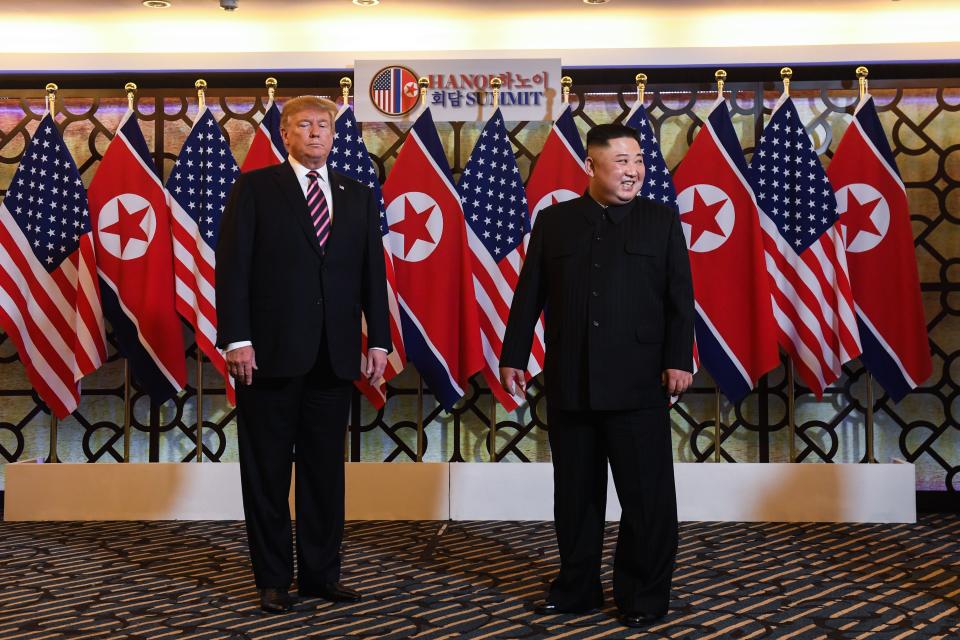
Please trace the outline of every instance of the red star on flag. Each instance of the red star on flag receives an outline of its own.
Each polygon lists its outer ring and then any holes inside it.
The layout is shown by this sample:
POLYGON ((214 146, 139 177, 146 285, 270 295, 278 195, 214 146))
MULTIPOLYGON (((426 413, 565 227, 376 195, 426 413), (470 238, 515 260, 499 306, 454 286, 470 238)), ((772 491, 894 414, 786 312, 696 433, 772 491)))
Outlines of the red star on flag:
POLYGON ((434 241, 427 227, 430 216, 436 205, 431 205, 421 211, 417 211, 408 198, 404 198, 404 215, 403 219, 390 225, 389 229, 404 236, 404 256, 408 256, 417 239, 433 244, 434 241))
POLYGON ((723 199, 709 205, 705 203, 698 190, 694 188, 694 201, 692 209, 682 216, 682 222, 691 225, 691 236, 690 245, 693 246, 703 234, 708 231, 720 236, 726 237, 717 221, 717 213, 726 203, 728 199, 723 199))
POLYGON ((119 236, 121 245, 121 255, 125 250, 128 243, 132 240, 140 240, 146 242, 150 241, 142 226, 144 218, 151 208, 148 206, 138 211, 130 212, 126 209, 122 202, 117 200, 118 212, 118 220, 114 223, 102 229, 101 232, 115 234, 119 236))
POLYGON ((877 198, 866 203, 858 201, 852 190, 848 190, 848 209, 840 216, 840 224, 846 228, 846 236, 848 245, 854 241, 861 231, 876 235, 882 235, 871 219, 871 215, 882 198, 877 198))

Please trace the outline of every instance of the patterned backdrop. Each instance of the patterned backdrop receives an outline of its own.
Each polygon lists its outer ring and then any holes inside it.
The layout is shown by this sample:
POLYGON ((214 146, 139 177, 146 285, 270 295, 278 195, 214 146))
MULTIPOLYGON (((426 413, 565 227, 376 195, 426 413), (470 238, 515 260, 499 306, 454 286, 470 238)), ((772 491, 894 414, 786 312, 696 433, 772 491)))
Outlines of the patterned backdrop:
MULTIPOLYGON (((908 190, 924 304, 933 355, 933 376, 897 405, 876 388, 876 458, 881 462, 904 460, 917 463, 919 490, 960 490, 960 250, 960 91, 957 80, 872 82, 871 89, 908 190)), ((495 414, 497 461, 549 461, 543 390, 534 382, 529 404, 510 414, 492 406, 490 391, 478 375, 452 413, 442 411, 426 389, 421 398, 426 445, 425 461, 489 461, 489 432, 495 414)), ((857 462, 866 459, 864 431, 866 379, 858 360, 853 362, 819 402, 803 388, 796 389, 796 459, 805 462, 857 462)), ((65 461, 122 461, 124 366, 112 344, 110 362, 85 380, 79 410, 59 426, 59 457, 65 461)), ((783 462, 789 460, 786 375, 783 366, 761 380, 758 390, 737 406, 721 401, 721 456, 727 462, 783 462)), ((349 458, 355 461, 412 461, 416 457, 419 376, 409 367, 391 386, 387 407, 379 412, 356 393, 351 420, 349 458)), ((175 400, 154 408, 138 388, 133 391, 132 461, 189 461, 195 459, 196 415, 196 350, 191 345, 187 352, 190 387, 175 400)), ((47 456, 50 415, 29 386, 11 341, 0 335, 0 489, 4 463, 47 456)), ((55 114, 86 184, 90 181, 127 104, 118 77, 115 90, 61 90, 55 114)), ((645 100, 671 170, 683 157, 715 96, 709 85, 690 83, 649 86, 645 100)), ((195 91, 187 88, 143 91, 136 106, 147 141, 166 178, 197 111, 195 91)), ((826 165, 849 123, 856 98, 854 82, 793 82, 792 95, 826 165)), ((676 460, 701 462, 714 459, 714 388, 708 373, 701 372, 672 415, 676 460)), ((26 143, 43 113, 43 91, 37 90, 0 91, 0 193, 6 192, 26 143)), ((207 103, 222 123, 238 163, 243 161, 265 99, 260 88, 208 90, 207 103)), ((222 382, 208 364, 203 369, 204 460, 236 461, 235 414, 225 402, 222 382)), ((727 83, 735 126, 748 158, 780 92, 779 83, 727 83)), ((581 134, 594 124, 623 120, 636 95, 631 86, 575 86, 571 99, 581 134)), ((395 159, 408 125, 368 123, 362 128, 382 181, 395 159)), ((457 178, 479 134, 482 122, 440 123, 440 136, 457 178)), ((527 177, 549 130, 549 122, 507 123, 523 177, 527 177)), ((335 98, 339 90, 291 88, 281 85, 277 98, 315 92, 335 98)))

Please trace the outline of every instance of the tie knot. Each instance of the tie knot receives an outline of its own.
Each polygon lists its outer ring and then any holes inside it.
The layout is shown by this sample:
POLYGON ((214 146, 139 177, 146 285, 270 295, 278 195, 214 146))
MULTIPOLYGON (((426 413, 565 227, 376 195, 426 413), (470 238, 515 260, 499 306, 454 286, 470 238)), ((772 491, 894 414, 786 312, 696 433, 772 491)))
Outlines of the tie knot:
POLYGON ((319 173, 316 171, 312 170, 307 173, 307 177, 311 180, 318 180, 319 178, 319 173))

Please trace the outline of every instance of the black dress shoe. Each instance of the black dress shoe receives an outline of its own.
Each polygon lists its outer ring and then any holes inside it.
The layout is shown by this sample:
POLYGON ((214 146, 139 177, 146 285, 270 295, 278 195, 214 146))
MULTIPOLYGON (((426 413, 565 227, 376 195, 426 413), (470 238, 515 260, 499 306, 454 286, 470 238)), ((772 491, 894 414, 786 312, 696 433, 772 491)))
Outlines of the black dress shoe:
POLYGON ((331 602, 357 602, 361 600, 361 594, 354 590, 344 586, 338 582, 334 582, 314 587, 303 587, 299 588, 299 595, 306 597, 318 597, 331 602))
POLYGON ((655 614, 649 613, 621 613, 620 620, 625 626, 633 628, 641 628, 650 626, 662 619, 666 613, 655 614))
POLYGON ((260 602, 260 606, 263 611, 270 613, 285 613, 290 611, 297 600, 290 595, 286 589, 272 588, 259 589, 260 602))
POLYGON ((537 615, 581 614, 589 613, 597 609, 597 606, 579 607, 565 607, 555 602, 549 600, 545 600, 535 606, 534 610, 537 615))

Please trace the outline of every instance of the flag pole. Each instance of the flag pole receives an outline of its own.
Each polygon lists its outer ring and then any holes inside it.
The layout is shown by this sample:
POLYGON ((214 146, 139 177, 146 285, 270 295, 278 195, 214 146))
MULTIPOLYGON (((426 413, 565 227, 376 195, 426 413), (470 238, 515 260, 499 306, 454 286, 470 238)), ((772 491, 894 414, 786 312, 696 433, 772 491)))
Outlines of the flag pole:
POLYGON ((48 83, 45 88, 46 92, 46 107, 52 116, 55 112, 56 96, 59 87, 54 83, 48 83))
POLYGON ((203 354, 198 344, 197 346, 196 353, 196 373, 197 383, 196 406, 197 420, 196 443, 196 463, 202 462, 202 446, 203 404, 203 354))
MULTIPOLYGON (((349 102, 349 95, 352 84, 352 80, 348 77, 342 77, 339 82, 341 89, 342 98, 344 107, 348 106, 349 102)), ((350 461, 351 437, 351 428, 355 420, 352 420, 345 433, 344 451, 346 460, 350 461)), ((273 89, 269 89, 269 84, 272 79, 275 88, 277 81, 273 78, 268 78, 268 92, 270 92, 270 99, 273 100, 273 89)), ((359 416, 354 416, 358 422, 359 416)))
POLYGON ((792 360, 788 355, 786 364, 787 382, 787 409, 788 427, 789 449, 789 460, 791 463, 797 461, 796 445, 795 440, 796 436, 795 413, 795 389, 794 368, 792 360))
POLYGON ((792 78, 793 70, 789 67, 784 67, 780 69, 780 74, 783 84, 783 95, 788 96, 790 95, 790 83, 792 78))
POLYGON ((868 93, 868 81, 869 69, 865 66, 858 66, 855 71, 858 80, 859 94, 859 98, 861 99, 868 93))
POLYGON ((124 447, 123 460, 126 464, 130 462, 131 435, 132 410, 131 412, 131 378, 129 364, 129 359, 124 359, 124 424, 123 439, 124 447))
POLYGON ((48 462, 53 463, 59 462, 57 453, 58 445, 58 419, 51 408, 51 413, 49 435, 49 447, 48 462))
POLYGON ((267 89, 268 97, 268 104, 274 102, 276 89, 278 85, 278 81, 273 77, 267 77, 265 83, 267 89))
MULTIPOLYGON (((865 423, 865 433, 866 461, 869 463, 876 463, 875 453, 874 432, 874 408, 875 402, 872 373, 867 371, 865 380, 867 388, 867 401, 865 423)), ((858 66, 855 71, 858 80, 859 98, 861 101, 868 92, 868 81, 869 69, 865 66, 858 66)))
MULTIPOLYGON (((203 443, 202 439, 203 417, 203 353, 198 342, 196 340, 196 412, 197 418, 196 441, 196 463, 202 463, 203 443)), ((198 79, 195 83, 198 95, 198 107, 201 112, 205 106, 205 91, 207 87, 206 81, 202 79, 198 79)))
POLYGON ((715 384, 714 412, 715 422, 715 446, 714 461, 717 463, 721 462, 721 439, 722 435, 721 420, 721 396, 719 387, 715 384))
POLYGON ((727 76, 727 71, 720 69, 715 72, 715 78, 717 85, 717 95, 718 99, 722 98, 725 84, 727 76))
POLYGON ((423 454, 424 428, 423 421, 423 380, 422 375, 418 373, 417 408, 417 441, 416 462, 422 462, 423 454))
POLYGON ((645 91, 645 87, 648 79, 647 75, 643 73, 638 73, 635 77, 637 92, 637 99, 638 103, 642 104, 644 100, 645 91))
MULTIPOLYGON (((50 409, 51 413, 49 432, 49 446, 48 461, 52 463, 59 462, 57 454, 58 432, 58 420, 51 407, 50 409)), ((46 96, 45 100, 47 111, 53 116, 55 109, 58 86, 54 83, 49 83, 45 86, 46 96)))
MULTIPOLYGON (((490 462, 498 462, 496 447, 497 425, 497 400, 492 387, 490 388, 490 416, 489 433, 488 437, 489 441, 490 462)), ((499 77, 491 78, 490 84, 493 94, 493 108, 495 112, 499 108, 500 96, 502 81, 499 77)))
MULTIPOLYGON (((787 370, 787 391, 788 395, 787 408, 788 423, 789 457, 790 462, 796 462, 797 457, 796 448, 795 385, 795 372, 792 359, 788 355, 786 368, 787 370)), ((790 85, 792 78, 793 72, 790 67, 783 67, 780 71, 780 75, 783 85, 783 95, 789 97, 790 93, 790 85)))
POLYGON ((135 107, 136 93, 138 88, 136 84, 132 82, 125 83, 124 89, 127 95, 128 105, 129 110, 133 111, 135 107))
POLYGON ((571 88, 573 81, 570 76, 564 76, 561 78, 562 96, 562 105, 569 105, 569 96, 571 88))
POLYGON ((342 97, 343 101, 343 106, 349 106, 349 97, 350 91, 352 87, 352 80, 348 77, 344 77, 339 80, 339 85, 341 88, 342 97))
POLYGON ((420 77, 418 81, 418 85, 421 105, 421 110, 427 108, 427 90, 429 86, 429 82, 428 78, 424 77, 420 77))

